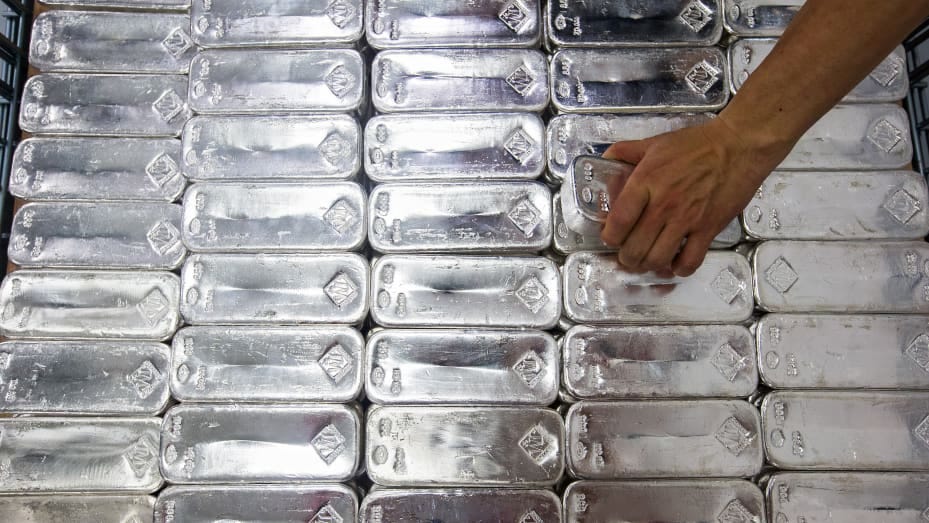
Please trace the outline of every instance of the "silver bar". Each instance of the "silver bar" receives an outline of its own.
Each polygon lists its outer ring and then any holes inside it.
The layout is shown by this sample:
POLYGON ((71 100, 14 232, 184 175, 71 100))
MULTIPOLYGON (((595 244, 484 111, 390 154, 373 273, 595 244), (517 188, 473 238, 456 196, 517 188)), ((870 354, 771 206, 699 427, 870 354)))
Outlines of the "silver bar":
POLYGON ((363 245, 366 234, 365 215, 366 211, 365 192, 356 182, 317 182, 313 183, 266 183, 260 184, 198 183, 191 186, 184 195, 183 240, 193 252, 271 252, 344 251, 357 250, 363 245))
POLYGON ((407 521, 414 515, 424 518, 433 523, 448 523, 466 521, 500 521, 562 523, 561 503, 556 495, 548 490, 470 488, 466 489, 378 489, 371 492, 365 497, 361 507, 359 521, 364 523, 407 521))
POLYGON ((917 523, 921 519, 925 521, 926 493, 929 489, 929 475, 909 473, 863 473, 841 472, 802 473, 778 472, 770 477, 767 484, 768 511, 774 523, 778 521, 852 521, 860 523, 917 523))
POLYGON ((0 333, 9 338, 115 338, 119 339, 164 340, 170 338, 178 327, 179 282, 177 276, 168 272, 21 270, 9 274, 0 285, 0 333))
POLYGON ((599 235, 610 209, 611 201, 611 194, 620 192, 636 166, 623 162, 610 160, 594 156, 577 156, 572 167, 560 188, 563 217, 569 230, 586 235, 599 235))
POLYGON ((480 184, 468 183, 393 183, 376 186, 372 191, 368 203, 368 239, 375 250, 386 253, 415 252, 537 252, 549 247, 552 238, 551 207, 551 193, 545 185, 537 182, 481 182, 480 184))
POLYGON ((659 521, 666 523, 714 522, 725 523, 765 523, 764 497, 760 489, 749 481, 741 480, 653 480, 649 481, 580 481, 569 484, 564 494, 566 521, 573 523, 620 521, 632 523, 645 523, 659 521))
POLYGON ((298 255, 231 254, 219 255, 194 255, 188 258, 182 272, 182 291, 181 314, 190 324, 220 324, 359 323, 365 318, 368 307, 368 262, 358 254, 340 254, 298 255))
POLYGON ((909 392, 822 392, 816 391, 798 392, 776 391, 766 395, 761 407, 762 425, 765 435, 765 452, 769 462, 779 468, 813 470, 819 469, 929 471, 929 393, 909 392))
POLYGON ((351 479, 358 470, 361 448, 361 418, 357 409, 350 405, 304 404, 286 405, 177 405, 166 413, 161 434, 161 467, 166 479, 175 484, 204 483, 291 483, 303 481, 343 481, 351 479))
POLYGON ((616 0, 608 2, 591 3, 561 1, 547 3, 546 30, 551 45, 557 47, 614 47, 637 46, 699 46, 716 45, 722 36, 723 28, 721 0, 661 0, 644 3, 632 0, 616 0))
POLYGON ((29 59, 31 65, 44 72, 59 71, 75 71, 121 73, 187 73, 191 58, 197 51, 188 33, 190 29, 190 17, 185 14, 117 13, 56 10, 42 13, 34 20, 29 59))
POLYGON ((70 7, 107 8, 127 10, 167 10, 176 11, 187 10, 190 5, 190 0, 39 0, 39 3, 56 7, 70 7))
POLYGON ((725 0, 725 26, 728 31, 737 36, 780 36, 806 1, 804 0, 725 0))
POLYGON ((200 46, 208 48, 233 47, 266 47, 279 46, 302 47, 317 45, 335 46, 353 44, 363 36, 363 0, 313 0, 309 1, 291 0, 192 0, 190 18, 193 38, 200 46))
POLYGON ((180 266, 187 253, 180 237, 182 206, 168 203, 121 202, 117 203, 40 202, 27 204, 21 207, 14 217, 8 254, 11 262, 24 267, 173 269, 180 266))
POLYGON ((580 402, 572 405, 566 417, 567 437, 567 466, 572 476, 583 479, 718 477, 747 477, 760 472, 763 461, 758 411, 749 403, 739 400, 653 401, 580 402))
POLYGON ((148 493, 158 490, 163 482, 158 465, 159 418, 30 418, 0 419, 0 432, 3 436, 0 458, 4 473, 0 475, 0 492, 75 492, 112 491, 148 493))
POLYGON ((304 50, 203 50, 191 62, 189 95, 191 107, 199 113, 257 113, 325 111, 345 112, 360 110, 365 97, 365 67, 361 55, 353 49, 304 50))
POLYGON ((740 326, 652 326, 606 327, 574 326, 563 337, 564 384, 571 394, 581 399, 676 397, 746 397, 757 389, 758 379, 754 341, 748 329, 740 326))
POLYGON ((34 137, 22 141, 14 153, 9 189, 14 196, 30 200, 82 200, 105 201, 132 200, 175 201, 185 189, 186 182, 178 167, 180 160, 180 141, 172 139, 96 138, 34 137))
POLYGON ((695 274, 687 278, 660 278, 652 273, 644 274, 627 273, 621 270, 614 255, 580 252, 568 256, 563 268, 564 282, 565 312, 572 320, 582 323, 737 323, 749 319, 753 308, 751 285, 752 274, 747 260, 740 254, 733 252, 710 252, 695 274))
POLYGON ((559 479, 563 471, 564 426, 561 418, 554 410, 524 407, 396 407, 373 407, 368 411, 366 435, 367 451, 366 461, 368 474, 375 483, 387 486, 472 485, 477 486, 550 486, 559 479))
POLYGON ((419 180, 437 181, 467 179, 536 179, 545 168, 544 124, 538 115, 527 113, 489 113, 485 114, 449 113, 416 114, 379 115, 369 119, 365 129, 365 172, 373 180, 380 182, 419 180))
POLYGON ((103 341, 81 342, 55 341, 12 341, 0 343, 0 391, 3 395, 0 404, 0 411, 9 413, 157 415, 165 408, 170 396, 166 374, 169 370, 169 352, 167 347, 158 343, 107 342, 103 341))
POLYGON ((929 318, 922 316, 898 315, 845 315, 770 314, 763 317, 756 325, 761 376, 765 383, 773 388, 823 388, 846 389, 868 388, 883 389, 929 389, 929 318))
POLYGON ((154 523, 190 522, 199 523, 225 521, 247 521, 255 523, 292 523, 355 522, 358 509, 358 496, 352 488, 339 484, 307 484, 303 485, 183 485, 171 486, 160 492, 155 509, 154 523))
POLYGON ((31 77, 26 83, 19 120, 22 130, 33 133, 114 136, 178 136, 185 121, 192 115, 187 103, 187 77, 179 75, 115 75, 48 73, 31 77))
POLYGON ((151 521, 155 500, 154 496, 130 495, 84 494, 16 495, 0 496, 0 520, 14 522, 51 522, 66 521, 70 523, 118 523, 151 521))
POLYGON ((548 106, 549 90, 545 55, 538 50, 498 49, 470 50, 466 49, 414 50, 397 50, 381 51, 375 57, 371 67, 372 99, 375 109, 385 113, 416 111, 481 111, 485 112, 518 111, 540 112, 548 106))
POLYGON ((555 401, 559 387, 560 364, 557 344, 549 334, 539 331, 442 329, 438 330, 381 330, 369 337, 365 357, 366 397, 377 404, 435 404, 442 403, 476 405, 497 404, 546 406, 555 401))
POLYGON ((561 293, 558 268, 553 261, 541 257, 439 256, 387 255, 376 261, 372 269, 372 298, 371 317, 380 325, 391 327, 420 326, 451 326, 551 328, 558 322, 561 311, 561 293))
POLYGON ((541 40, 541 25, 540 0, 491 0, 463 3, 458 0, 433 0, 426 2, 395 0, 380 0, 375 2, 367 2, 366 25, 367 42, 376 49, 398 48, 469 47, 537 47, 541 40))
POLYGON ((183 134, 183 172, 192 181, 233 181, 256 180, 283 181, 293 179, 350 179, 360 171, 362 142, 361 127, 355 118, 349 115, 325 115, 217 116, 199 116, 188 121, 183 134))
POLYGON ((268 402, 305 401, 342 402, 354 400, 361 393, 364 341, 358 331, 348 327, 186 327, 174 336, 170 382, 173 395, 181 401, 227 401, 268 402))
POLYGON ((901 313, 929 313, 929 244, 922 242, 886 242, 872 241, 850 242, 805 242, 771 241, 762 243, 756 248, 753 258, 755 296, 760 309, 771 312, 901 313))
POLYGON ((688 48, 570 49, 559 50, 553 57, 550 64, 553 106, 560 112, 579 113, 619 113, 712 111, 723 108, 729 97, 728 66, 724 51, 714 47, 688 48))

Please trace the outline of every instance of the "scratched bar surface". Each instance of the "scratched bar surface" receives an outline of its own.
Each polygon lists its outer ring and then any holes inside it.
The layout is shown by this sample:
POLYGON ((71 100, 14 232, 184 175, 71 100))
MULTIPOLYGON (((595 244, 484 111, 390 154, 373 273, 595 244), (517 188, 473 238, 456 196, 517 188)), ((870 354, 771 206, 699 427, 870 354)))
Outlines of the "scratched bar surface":
POLYGON ((306 484, 302 485, 176 485, 168 487, 160 493, 155 508, 154 523, 188 522, 201 523, 220 521, 245 521, 260 523, 355 522, 358 509, 358 495, 351 487, 337 484, 306 484))
POLYGON ((135 521, 148 521, 152 519, 155 496, 107 494, 84 494, 38 494, 7 496, 0 496, 0 520, 14 522, 48 522, 67 521, 71 523, 121 523, 135 521))
POLYGON ((362 503, 359 521, 371 522, 380 521, 414 521, 418 518, 427 517, 434 523, 449 523, 461 521, 501 521, 562 523, 561 502, 551 490, 533 489, 496 489, 478 488, 458 489, 442 488, 424 489, 406 489, 392 488, 371 490, 362 503))
POLYGON ((729 32, 740 37, 771 36, 780 36, 800 9, 805 4, 805 0, 725 0, 725 26, 729 32))
POLYGON ((123 10, 165 10, 176 11, 187 10, 190 6, 190 0, 39 0, 39 3, 57 7, 70 7, 107 8, 123 10))

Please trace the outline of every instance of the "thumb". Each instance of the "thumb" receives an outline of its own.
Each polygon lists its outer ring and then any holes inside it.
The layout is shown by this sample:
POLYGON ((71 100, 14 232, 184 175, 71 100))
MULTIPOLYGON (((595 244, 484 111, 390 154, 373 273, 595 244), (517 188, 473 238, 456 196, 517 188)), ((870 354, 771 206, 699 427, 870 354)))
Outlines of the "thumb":
POLYGON ((644 157, 647 149, 650 144, 650 140, 633 140, 629 141, 623 141, 617 142, 610 146, 603 154, 603 158, 612 160, 623 161, 634 165, 639 163, 644 157))

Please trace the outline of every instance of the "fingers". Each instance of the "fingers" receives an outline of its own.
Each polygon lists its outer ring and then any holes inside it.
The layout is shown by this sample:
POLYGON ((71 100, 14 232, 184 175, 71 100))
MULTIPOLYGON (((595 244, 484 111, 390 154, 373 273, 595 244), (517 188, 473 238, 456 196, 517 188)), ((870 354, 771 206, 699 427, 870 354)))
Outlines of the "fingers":
POLYGON ((665 227, 664 219, 657 213, 653 212, 646 212, 638 221, 624 242, 620 245, 619 256, 620 264, 634 272, 641 272, 648 269, 643 263, 648 254, 665 227))
POLYGON ((705 229, 703 231, 688 236, 687 242, 679 254, 675 258, 672 264, 672 269, 675 275, 683 277, 691 276, 701 266, 715 235, 707 233, 705 229))
POLYGON ((642 268, 656 272, 656 274, 667 276, 672 273, 671 269, 672 263, 675 257, 681 249, 683 240, 687 232, 686 227, 671 223, 668 223, 664 228, 644 258, 641 264, 642 268))
POLYGON ((608 245, 615 246, 622 246, 633 229, 647 206, 649 201, 649 193, 645 187, 634 182, 627 184, 611 204, 611 209, 601 234, 602 241, 608 245))
POLYGON ((634 140, 630 141, 625 141, 617 142, 612 145, 603 153, 602 157, 606 159, 621 161, 633 164, 638 164, 644 158, 646 150, 649 144, 649 140, 634 140))

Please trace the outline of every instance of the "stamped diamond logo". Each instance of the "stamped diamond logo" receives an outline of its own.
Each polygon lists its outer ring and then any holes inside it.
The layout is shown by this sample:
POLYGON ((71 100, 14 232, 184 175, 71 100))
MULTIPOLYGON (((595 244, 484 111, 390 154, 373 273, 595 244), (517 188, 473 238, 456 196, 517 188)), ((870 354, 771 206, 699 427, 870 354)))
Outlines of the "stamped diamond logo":
POLYGON ((688 86, 695 92, 704 96, 720 79, 721 75, 721 70, 704 60, 697 64, 686 74, 685 79, 688 86))
POLYGON ((526 22, 528 15, 525 9, 521 6, 519 2, 514 0, 508 3, 498 15, 499 19, 510 29, 514 32, 518 32, 521 26, 526 22))
POLYGON ((504 145, 505 150, 516 160, 521 163, 528 157, 529 157, 534 150, 535 143, 529 136, 520 129, 518 129, 510 136, 504 145))
POLYGON ((331 505, 328 503, 320 509, 308 523, 342 523, 343 519, 331 505))
POLYGON ((548 291, 536 276, 532 276, 523 283, 515 293, 517 297, 528 309, 534 313, 538 313, 549 300, 547 295, 548 291))
POLYGON ((527 432, 519 442, 519 445, 534 462, 541 464, 547 459, 553 448, 550 435, 541 425, 537 425, 527 432))
POLYGON ((742 291, 744 286, 743 282, 736 277, 731 270, 727 268, 720 273, 713 281, 712 286, 720 298, 726 303, 731 304, 742 291))
POLYGON ((343 65, 338 65, 326 76, 325 83, 332 93, 339 98, 344 97, 350 91, 351 91, 356 80, 355 76, 343 65))
POLYGON ((157 187, 163 187, 165 183, 175 177, 179 172, 177 163, 166 153, 162 153, 155 158, 146 166, 145 171, 152 183, 157 187))
POLYGON ((506 82, 519 94, 525 97, 531 91, 535 79, 524 66, 520 66, 506 78, 506 82))
POLYGON ((899 78, 902 71, 902 65, 899 59, 891 55, 883 61, 868 75, 877 83, 885 87, 889 87, 899 78))
POLYGON ((173 90, 167 90, 152 104, 152 108, 158 113, 165 122, 169 122, 181 113, 184 108, 184 100, 173 90))
POLYGON ((326 12, 327 15, 335 26, 339 28, 343 28, 349 23, 355 19, 357 12, 353 5, 345 0, 332 0, 328 5, 326 12))
POLYGON ((354 361, 350 354, 340 345, 336 344, 320 357, 318 361, 319 365, 334 383, 338 383, 350 372, 353 361, 354 361))
POLYGON ((127 450, 123 456, 133 471, 136 477, 142 478, 153 469, 158 453, 157 446, 150 436, 144 435, 134 442, 127 450))
POLYGON ((867 136, 869 140, 880 149, 887 153, 892 152, 903 139, 903 133, 886 119, 882 119, 876 123, 867 136))
POLYGON ((929 416, 926 416, 920 424, 915 428, 914 433, 922 442, 929 446, 929 416))
POLYGON ((324 213, 323 217, 324 221, 328 224, 340 234, 343 234, 356 219, 356 215, 347 202, 340 198, 324 213))
POLYGON ((330 424, 325 427, 311 440, 311 444, 319 455, 327 464, 331 464, 344 450, 345 438, 334 425, 330 424))
POLYGON ((922 209, 919 200, 903 189, 898 189, 889 195, 882 205, 883 208, 890 213, 892 217, 900 223, 905 225, 922 209))
POLYGON ((137 304, 137 309, 153 328, 168 312, 170 303, 166 296, 158 289, 154 289, 137 304))
POLYGON ((336 306, 340 308, 352 302, 357 297, 358 291, 357 287, 344 272, 339 272, 324 288, 324 292, 336 306))
POLYGON ((732 499, 719 515, 717 519, 718 523, 757 523, 761 520, 757 517, 737 499, 732 499))
POLYGON ((518 521, 518 523, 544 523, 544 520, 540 517, 536 511, 530 510, 521 517, 518 521))
POLYGON ((705 26, 711 22, 713 18, 713 14, 711 10, 699 0, 695 0, 688 4, 685 8, 679 15, 679 19, 686 25, 696 33, 701 31, 705 26))
POLYGON ((733 382, 741 371, 747 367, 749 362, 747 357, 740 355, 730 344, 726 343, 719 348, 712 361, 713 366, 729 381, 733 382))
POLYGON ((799 278, 797 274, 788 262, 782 257, 778 257, 765 271, 765 279, 770 284, 780 293, 786 293, 796 282, 799 278))
POLYGON ((735 455, 741 454, 755 439, 755 434, 751 431, 747 429, 734 417, 729 417, 717 431, 715 435, 716 439, 728 450, 735 455))
POLYGON ((545 366, 543 361, 534 351, 530 350, 512 367, 529 388, 534 388, 545 374, 545 366))
POLYGON ((155 387, 161 380, 162 374, 150 361, 146 360, 134 371, 126 376, 126 380, 136 392, 140 399, 144 399, 151 395, 155 387))
POLYGON ((927 372, 929 372, 929 335, 925 334, 921 334, 910 343, 905 350, 905 354, 920 367, 927 372))
POLYGON ((182 28, 176 28, 162 41, 162 45, 170 54, 176 58, 178 58, 191 48, 193 44, 187 33, 182 28))
POLYGON ((162 256, 166 255, 170 251, 179 244, 180 238, 180 233, 174 225, 167 221, 162 221, 158 223, 148 232, 147 237, 150 245, 155 252, 162 256))
POLYGON ((512 223, 528 238, 533 236, 534 230, 541 221, 540 217, 541 213, 531 202, 528 198, 524 198, 517 203, 510 211, 507 216, 512 223))
POLYGON ((320 153, 327 162, 332 165, 337 166, 343 163, 352 153, 350 143, 339 134, 334 132, 328 135, 318 146, 320 153))

